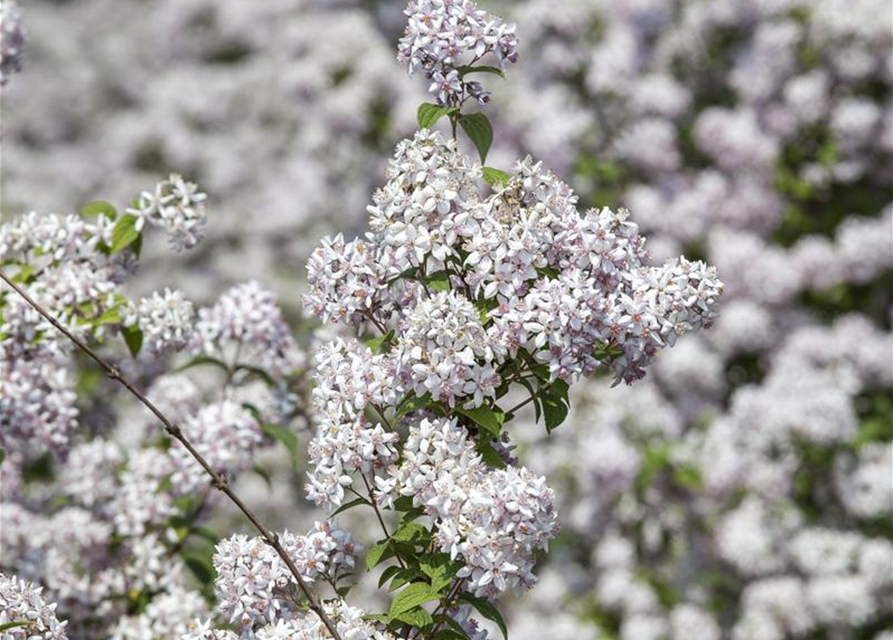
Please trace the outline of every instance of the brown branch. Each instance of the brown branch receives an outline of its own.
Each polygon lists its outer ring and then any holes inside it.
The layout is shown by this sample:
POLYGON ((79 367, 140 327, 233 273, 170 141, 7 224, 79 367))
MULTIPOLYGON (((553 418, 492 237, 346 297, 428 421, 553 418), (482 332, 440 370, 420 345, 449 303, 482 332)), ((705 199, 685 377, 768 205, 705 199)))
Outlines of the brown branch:
POLYGON ((73 334, 4 273, 0 270, 0 277, 29 304, 89 357, 105 370, 109 378, 117 381, 153 413, 163 425, 169 436, 178 441, 202 467, 212 480, 213 486, 226 495, 247 518, 258 531, 269 546, 273 548, 285 563, 308 602, 309 607, 320 619, 334 640, 342 640, 334 623, 325 612, 316 595, 312 592, 293 561, 279 541, 278 536, 264 525, 257 516, 230 487, 225 475, 213 469, 207 460, 197 451, 178 426, 172 423, 144 394, 122 375, 119 369, 105 360, 84 342, 73 334))

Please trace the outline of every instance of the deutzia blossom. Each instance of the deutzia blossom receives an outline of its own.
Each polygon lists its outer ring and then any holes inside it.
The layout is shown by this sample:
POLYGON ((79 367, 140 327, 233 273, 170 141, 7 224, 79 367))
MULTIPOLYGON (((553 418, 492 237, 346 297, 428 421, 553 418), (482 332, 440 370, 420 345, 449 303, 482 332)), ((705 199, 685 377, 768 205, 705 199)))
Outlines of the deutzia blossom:
POLYGON ((56 605, 46 603, 42 594, 42 589, 14 576, 10 577, 0 573, 0 629, 8 623, 27 622, 25 626, 13 627, 3 631, 3 640, 67 640, 65 629, 67 623, 58 621, 55 613, 56 605))
POLYGON ((435 95, 439 103, 445 105, 457 105, 472 97, 482 104, 489 101, 489 93, 484 91, 480 82, 465 80, 463 65, 472 65, 492 54, 500 68, 504 70, 507 62, 517 62, 515 24, 505 24, 498 18, 478 9, 473 0, 412 0, 404 11, 409 18, 407 26, 398 46, 398 60, 407 63, 410 75, 420 70, 430 80, 429 93, 435 95))
POLYGON ((364 412, 367 406, 381 408, 393 404, 396 394, 392 384, 393 369, 384 356, 372 354, 371 350, 362 348, 356 341, 347 342, 337 341, 321 346, 316 357, 317 384, 313 391, 314 408, 320 421, 316 434, 308 449, 312 470, 308 472, 307 495, 320 505, 331 504, 336 506, 342 503, 345 489, 353 484, 352 473, 367 474, 386 467, 397 458, 398 434, 387 432, 381 424, 370 423, 364 412))
POLYGON ((163 228, 166 232, 172 246, 178 251, 194 247, 202 238, 202 227, 206 222, 206 194, 199 191, 197 185, 186 181, 179 174, 171 174, 168 178, 158 183, 152 191, 143 191, 136 200, 133 208, 128 209, 128 213, 136 217, 135 229, 141 231, 146 223, 163 228))
POLYGON ((192 343, 192 351, 197 355, 205 355, 220 359, 231 365, 247 365, 261 368, 273 375, 287 374, 303 364, 303 356, 283 317, 276 295, 252 280, 244 284, 237 285, 222 294, 215 305, 199 310, 192 343))
MULTIPOLYGON (((256 623, 274 622, 283 617, 291 617, 294 602, 292 590, 296 588, 296 581, 279 555, 260 537, 251 538, 237 534, 217 544, 213 562, 217 575, 215 585, 220 609, 230 622, 248 629, 256 623)), ((342 570, 352 568, 355 563, 355 555, 363 548, 352 542, 349 534, 338 529, 335 524, 317 522, 307 535, 301 536, 285 532, 279 536, 282 546, 292 559, 305 580, 312 581, 320 574, 334 581, 342 570)))
POLYGON ((22 14, 15 0, 3 0, 0 4, 0 86, 8 83, 12 74, 22 71, 26 33, 22 23, 22 14))
POLYGON ((143 334, 143 344, 150 349, 152 353, 157 354, 178 350, 187 344, 192 338, 194 310, 191 302, 185 298, 183 293, 165 288, 164 293, 154 292, 150 297, 144 298, 130 311, 124 325, 138 325, 143 334))
POLYGON ((557 535, 558 527, 552 490, 545 485, 545 478, 536 476, 522 466, 492 470, 483 463, 465 429, 452 420, 424 420, 412 428, 403 448, 403 463, 394 470, 392 481, 379 481, 380 501, 387 501, 384 491, 412 497, 414 505, 423 507, 437 521, 436 540, 441 550, 462 561, 464 565, 457 576, 467 578, 469 590, 477 595, 497 597, 510 588, 518 590, 532 586, 536 580, 532 572, 536 551, 547 548, 549 540, 557 535))

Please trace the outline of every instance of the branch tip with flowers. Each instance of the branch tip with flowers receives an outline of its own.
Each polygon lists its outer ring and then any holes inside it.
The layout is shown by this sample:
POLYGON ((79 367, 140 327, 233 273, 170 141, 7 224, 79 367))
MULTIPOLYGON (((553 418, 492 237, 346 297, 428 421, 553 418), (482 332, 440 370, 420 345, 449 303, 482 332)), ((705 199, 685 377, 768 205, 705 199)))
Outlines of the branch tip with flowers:
MULTIPOLYGON (((384 536, 365 553, 367 571, 384 566, 378 585, 396 593, 386 612, 367 614, 345 602, 352 586, 341 584, 361 548, 332 521, 317 524, 306 536, 272 532, 231 488, 230 475, 245 470, 266 434, 290 441, 289 432, 270 428, 252 399, 240 403, 234 389, 251 374, 262 378, 267 392, 294 372, 294 341, 269 295, 252 282, 235 288, 195 319, 191 304, 178 292, 166 291, 133 304, 117 292, 117 284, 139 255, 146 227, 164 228, 175 251, 193 248, 200 240, 206 197, 175 174, 138 198, 120 219, 111 206, 96 202, 83 212, 96 218, 91 224, 74 215, 36 236, 37 220, 4 230, 0 246, 12 246, 20 255, 15 276, 0 275, 25 304, 2 298, 4 348, 53 361, 62 349, 55 343, 42 354, 48 326, 54 327, 151 412, 183 449, 154 448, 146 458, 171 471, 162 479, 149 474, 153 482, 192 498, 213 487, 228 498, 261 534, 254 538, 236 534, 217 543, 213 559, 218 614, 177 633, 182 640, 322 638, 364 640, 457 638, 484 640, 483 619, 508 634, 498 603, 505 593, 534 587, 536 558, 560 532, 553 489, 516 459, 508 428, 519 412, 529 406, 550 433, 562 425, 570 409, 569 387, 582 378, 608 373, 616 383, 638 381, 661 350, 712 323, 723 287, 712 267, 680 257, 650 266, 644 240, 626 210, 579 210, 573 189, 529 156, 508 171, 482 166, 493 143, 494 130, 484 113, 462 113, 467 102, 489 103, 490 93, 471 75, 498 76, 518 58, 515 28, 466 0, 411 1, 398 58, 426 77, 436 101, 418 107, 419 132, 399 144, 369 208, 369 232, 362 238, 327 237, 309 259, 305 308, 321 322, 345 324, 362 339, 335 338, 316 348, 311 397, 316 430, 308 448, 307 496, 333 516, 359 506, 370 506, 384 536), (172 419, 90 344, 118 332, 135 358, 143 348, 156 356, 188 345, 197 357, 185 367, 209 364, 226 372, 221 401, 192 411, 185 421, 172 419), (459 129, 474 143, 480 163, 460 151, 459 129), (325 582, 338 597, 323 601, 315 587, 325 582), (433 129, 444 116, 449 120, 452 140, 433 129), (29 261, 49 256, 49 264, 37 269, 29 261), (248 348, 261 366, 244 362, 248 348)), ((69 432, 77 426, 72 414, 59 411, 59 420, 69 432)), ((126 523, 141 532, 152 519, 126 523)), ((40 437, 28 433, 28 446, 40 446, 40 437)), ((201 512, 205 497, 190 506, 201 512)), ((128 472, 150 471, 134 464, 128 472)))

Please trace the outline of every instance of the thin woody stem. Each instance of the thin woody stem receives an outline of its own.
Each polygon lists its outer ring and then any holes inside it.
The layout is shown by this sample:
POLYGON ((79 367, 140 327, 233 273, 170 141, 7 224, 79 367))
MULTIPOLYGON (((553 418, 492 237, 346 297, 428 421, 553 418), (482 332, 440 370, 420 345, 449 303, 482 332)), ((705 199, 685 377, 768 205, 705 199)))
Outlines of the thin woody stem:
POLYGON ((201 466, 212 480, 213 486, 223 493, 246 517, 258 531, 268 545, 274 549, 284 562, 307 600, 309 608, 318 616, 334 640, 342 640, 334 623, 325 612, 318 598, 309 587, 291 558, 280 543, 278 536, 264 525, 256 515, 231 488, 225 475, 213 469, 205 457, 197 451, 178 426, 172 423, 143 393, 121 374, 120 370, 100 356, 89 346, 72 333, 4 273, 0 270, 0 278, 4 281, 31 306, 89 357, 105 370, 109 378, 117 381, 153 413, 163 425, 169 436, 178 441, 201 466))
MULTIPOLYGON (((390 539, 391 535, 388 530, 375 498, 372 487, 365 475, 361 472, 361 476, 368 492, 368 499, 373 508, 386 539, 390 539)), ((397 554, 396 558, 400 566, 405 569, 406 566, 402 559, 397 554)))

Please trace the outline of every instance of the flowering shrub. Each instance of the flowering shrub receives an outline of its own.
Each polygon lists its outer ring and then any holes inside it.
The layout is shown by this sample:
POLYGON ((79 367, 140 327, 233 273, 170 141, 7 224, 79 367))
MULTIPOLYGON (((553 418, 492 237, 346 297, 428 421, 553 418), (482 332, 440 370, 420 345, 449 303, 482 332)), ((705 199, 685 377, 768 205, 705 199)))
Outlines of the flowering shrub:
MULTIPOLYGON (((366 615, 344 602, 361 547, 332 520, 317 524, 307 536, 271 533, 229 487, 229 480, 249 470, 258 449, 275 437, 293 447, 293 434, 279 424, 296 414, 290 388, 300 384, 301 354, 271 295, 254 283, 234 287, 212 307, 197 311, 181 292, 167 289, 134 303, 120 291, 124 278, 135 269, 147 227, 161 227, 176 251, 197 246, 206 217, 204 193, 175 174, 137 197, 122 217, 106 202, 91 203, 79 216, 25 216, 0 230, 3 265, 14 272, 2 299, 4 363, 16 364, 4 393, 2 442, 14 485, 43 458, 49 466, 47 480, 71 480, 32 498, 13 489, 4 510, 4 545, 13 550, 5 560, 52 589, 69 623, 57 626, 34 591, 26 625, 8 627, 28 634, 65 628, 69 636, 107 634, 114 638, 205 637, 231 633, 197 621, 209 615, 205 601, 182 581, 182 561, 201 579, 201 560, 183 555, 216 488, 231 499, 262 534, 254 539, 238 533, 216 544, 213 560, 216 614, 242 637, 434 637, 438 632, 485 638, 476 614, 505 627, 497 606, 504 591, 533 587, 535 558, 559 532, 553 493, 544 478, 517 464, 505 426, 528 403, 553 431, 569 413, 569 385, 604 368, 619 382, 639 380, 659 350, 683 334, 711 324, 722 287, 711 268, 680 258, 649 267, 642 237, 626 212, 578 211, 571 189, 528 157, 510 173, 481 165, 460 152, 456 135, 461 126, 484 160, 492 143, 493 129, 484 113, 462 113, 463 97, 440 91, 441 105, 422 104, 417 115, 423 129, 400 144, 370 208, 372 230, 364 240, 327 239, 310 260, 306 307, 323 321, 338 321, 368 337, 366 345, 340 338, 319 347, 312 398, 317 433, 311 444, 307 494, 334 515, 361 504, 373 509, 384 535, 366 554, 367 570, 388 563, 380 583, 399 590, 385 614, 366 615), (131 453, 100 433, 77 446, 79 422, 69 339, 163 421, 164 438, 145 430, 131 453), (136 361, 133 374, 153 377, 158 406, 137 390, 122 371, 90 348, 120 336, 136 361), (206 393, 179 372, 193 366, 218 367, 227 375, 218 391, 206 393), (449 141, 430 129, 443 116, 451 121, 454 138, 449 141), (26 527, 42 517, 43 540, 26 536, 26 527), (521 388, 528 397, 509 410, 499 406, 521 388), (326 582, 336 598, 322 602, 313 591, 326 582), (167 373, 180 350, 196 357, 167 373), (51 375, 28 379, 38 362, 51 375), (94 471, 88 482, 76 474, 87 463, 94 471)), ((400 52, 436 79, 489 70, 474 64, 488 53, 514 61, 514 30, 465 2, 409 6, 410 23, 400 52), (460 47, 475 51, 474 59, 459 69, 460 47), (448 43, 427 43, 430 34, 448 43)), ((478 84, 463 81, 460 91, 487 102, 478 84)))
MULTIPOLYGON (((4 88, 4 207, 64 208, 98 191, 118 200, 179 167, 215 196, 200 244, 157 261, 152 237, 191 218, 145 212, 145 264, 134 275, 133 245, 121 250, 122 274, 96 290, 116 292, 114 320, 86 329, 76 320, 68 323, 141 387, 273 530, 341 637, 485 637, 502 615, 511 637, 603 640, 890 639, 891 394, 889 281, 891 264, 889 7, 875 0, 766 3, 688 0, 628 3, 524 1, 505 5, 529 54, 501 81, 517 49, 511 24, 463 2, 413 2, 398 55, 432 95, 418 114, 421 131, 400 145, 370 211, 369 232, 350 242, 333 233, 311 257, 307 312, 339 327, 296 333, 293 292, 282 300, 252 281, 215 294, 248 277, 290 289, 319 229, 354 229, 394 138, 410 133, 412 83, 398 81, 390 45, 403 29, 394 3, 195 0, 27 4, 29 71, 4 88), (677 258, 681 252, 717 265, 726 283, 722 317, 713 318, 710 272, 677 258), (296 506, 288 487, 303 483, 317 510, 296 506), (662 351, 678 334, 714 320, 715 326, 662 351), (518 601, 501 595, 538 583, 518 601), (685 296, 689 279, 707 303, 685 296), (137 338, 143 336, 137 359, 124 346, 137 338), (545 166, 575 185, 574 195, 545 166)), ((11 411, 7 458, 0 468, 0 570, 39 584, 71 638, 281 638, 333 636, 264 532, 247 532, 200 466, 93 366, 73 353, 20 361, 11 350, 0 368, 0 411, 11 411)), ((71 282, 93 283, 96 259, 63 280, 31 254, 22 282, 64 320, 71 282)), ((17 346, 32 348, 59 334, 33 313, 17 346)), ((0 307, 21 303, 6 289, 0 307)))

